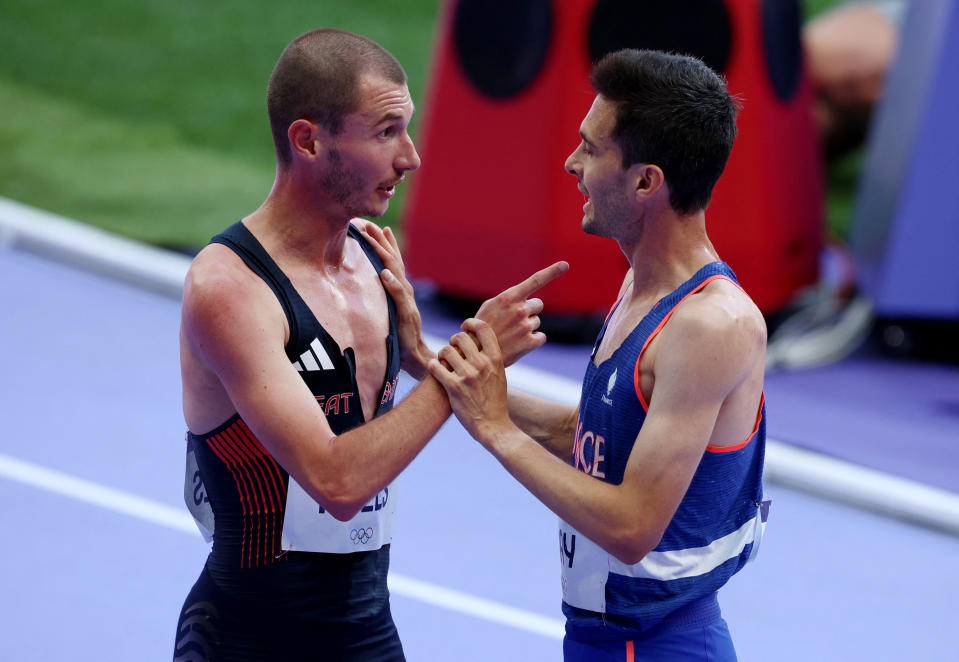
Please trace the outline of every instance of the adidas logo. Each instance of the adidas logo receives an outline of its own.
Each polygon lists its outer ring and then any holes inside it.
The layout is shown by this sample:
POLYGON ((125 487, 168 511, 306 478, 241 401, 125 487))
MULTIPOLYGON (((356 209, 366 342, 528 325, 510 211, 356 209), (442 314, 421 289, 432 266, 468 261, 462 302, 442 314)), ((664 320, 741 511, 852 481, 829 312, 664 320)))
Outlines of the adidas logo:
POLYGON ((324 348, 318 338, 314 338, 308 350, 301 354, 299 360, 293 362, 293 365, 298 372, 310 371, 333 370, 334 368, 332 361, 324 348))

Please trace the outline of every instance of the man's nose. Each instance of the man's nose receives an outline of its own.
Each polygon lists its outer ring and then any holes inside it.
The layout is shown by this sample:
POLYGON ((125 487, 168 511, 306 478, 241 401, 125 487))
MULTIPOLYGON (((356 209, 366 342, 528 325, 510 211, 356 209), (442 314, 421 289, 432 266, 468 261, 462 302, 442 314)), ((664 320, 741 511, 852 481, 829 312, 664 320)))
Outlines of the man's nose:
POLYGON ((403 172, 417 170, 421 164, 421 160, 419 155, 411 138, 407 136, 404 150, 397 162, 397 169, 403 172))

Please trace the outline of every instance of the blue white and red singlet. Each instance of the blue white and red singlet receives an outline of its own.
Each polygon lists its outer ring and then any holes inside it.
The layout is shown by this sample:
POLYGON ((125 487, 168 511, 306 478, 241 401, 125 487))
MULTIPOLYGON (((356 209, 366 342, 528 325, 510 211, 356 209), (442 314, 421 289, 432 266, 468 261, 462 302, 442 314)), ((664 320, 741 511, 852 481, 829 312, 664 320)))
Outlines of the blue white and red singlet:
MULTIPOLYGON (((562 571, 563 611, 567 619, 564 653, 567 661, 603 660, 632 661, 647 660, 736 660, 735 651, 717 600, 717 590, 758 551, 768 504, 763 502, 762 476, 765 442, 765 405, 760 397, 753 433, 740 444, 728 447, 707 447, 686 493, 657 547, 636 565, 625 565, 560 519, 559 542, 562 571)), ((646 346, 662 329, 677 306, 718 277, 738 284, 732 270, 723 262, 714 262, 703 267, 680 287, 660 300, 607 360, 596 366, 594 357, 607 328, 605 324, 595 344, 583 383, 580 410, 571 462, 578 469, 610 484, 621 484, 628 459, 648 411, 639 386, 639 361, 646 346)))
MULTIPOLYGON (((304 492, 255 437, 237 413, 215 429, 196 436, 189 431, 185 498, 202 531, 212 534, 213 545, 202 573, 184 602, 177 627, 174 661, 352 660, 400 662, 405 658, 390 612, 387 577, 395 495, 393 485, 386 487, 349 522, 338 522, 304 492)), ((321 325, 280 268, 244 225, 238 222, 210 241, 230 247, 275 292, 289 323, 290 337, 285 349, 288 360, 312 392, 336 435, 365 422, 358 392, 353 348, 341 349, 321 325)), ((400 368, 395 305, 387 292, 389 328, 386 371, 374 417, 392 409, 400 368)), ((373 248, 352 225, 348 237, 358 242, 378 273, 384 268, 373 248)))

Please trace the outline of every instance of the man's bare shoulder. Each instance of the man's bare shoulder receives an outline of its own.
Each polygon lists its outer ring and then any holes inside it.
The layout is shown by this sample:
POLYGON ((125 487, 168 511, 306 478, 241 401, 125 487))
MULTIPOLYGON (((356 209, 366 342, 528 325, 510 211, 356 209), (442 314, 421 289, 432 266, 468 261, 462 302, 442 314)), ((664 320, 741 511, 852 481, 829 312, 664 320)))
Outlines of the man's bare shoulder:
POLYGON ((700 292, 690 297, 675 310, 668 327, 671 336, 686 344, 706 350, 709 346, 732 352, 744 359, 763 352, 766 344, 767 332, 764 317, 754 302, 740 287, 725 279, 716 279, 707 284, 700 292))
POLYGON ((192 262, 185 279, 183 301, 183 317, 188 329, 209 329, 244 323, 244 320, 262 320, 264 314, 281 311, 266 283, 245 265, 240 257, 229 248, 220 244, 210 244, 201 250, 192 262))
POLYGON ((211 296, 229 296, 247 292, 259 279, 233 250, 221 244, 209 244, 198 253, 189 267, 184 284, 184 301, 197 298, 204 299, 211 296))

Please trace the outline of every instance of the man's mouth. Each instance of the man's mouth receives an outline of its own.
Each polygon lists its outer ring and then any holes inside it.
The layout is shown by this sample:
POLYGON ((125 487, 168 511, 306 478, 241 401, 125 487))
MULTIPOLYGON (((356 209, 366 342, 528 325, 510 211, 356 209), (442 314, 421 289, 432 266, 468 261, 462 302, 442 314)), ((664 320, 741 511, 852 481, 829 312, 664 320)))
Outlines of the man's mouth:
POLYGON ((384 183, 377 187, 378 189, 384 191, 390 198, 394 195, 396 187, 404 180, 404 177, 400 177, 392 182, 384 183))

